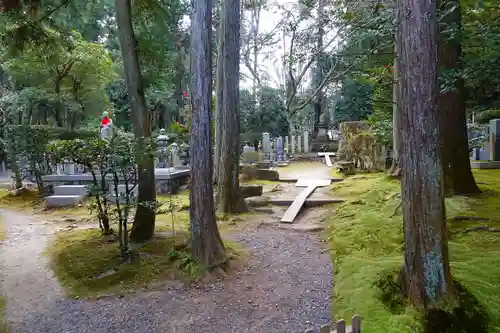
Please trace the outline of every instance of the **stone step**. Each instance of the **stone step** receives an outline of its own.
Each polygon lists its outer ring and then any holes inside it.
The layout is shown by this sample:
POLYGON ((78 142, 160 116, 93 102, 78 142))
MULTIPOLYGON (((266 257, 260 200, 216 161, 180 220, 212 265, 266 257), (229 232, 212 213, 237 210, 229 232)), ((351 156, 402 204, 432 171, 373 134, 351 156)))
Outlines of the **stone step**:
MULTIPOLYGON (((280 177, 278 181, 280 182, 291 183, 296 183, 299 179, 299 178, 284 177, 282 178, 280 177)), ((344 180, 343 178, 329 178, 330 181, 333 182, 340 182, 344 180)), ((305 178, 300 178, 300 179, 304 179, 305 178)), ((326 178, 327 179, 328 181, 328 178, 326 178)))
MULTIPOLYGON (((108 195, 106 198, 110 203, 112 205, 116 203, 116 196, 114 195, 108 195)), ((123 196, 118 196, 118 203, 122 205, 126 203, 125 197, 123 196)), ((130 202, 129 203, 134 205, 137 199, 137 196, 132 194, 130 198, 129 197, 130 202)))
POLYGON ((84 201, 85 197, 85 195, 53 195, 51 196, 46 197, 46 204, 47 208, 72 207, 73 207, 77 206, 84 201))
MULTIPOLYGON (((312 207, 330 204, 337 203, 343 203, 345 200, 337 198, 307 198, 304 203, 305 208, 306 207, 312 207)), ((271 198, 270 203, 274 205, 281 206, 289 206, 294 202, 295 198, 271 198)))
POLYGON ((88 188, 84 185, 61 185, 59 186, 55 186, 54 189, 54 195, 58 196, 77 195, 82 195, 84 196, 88 194, 88 188))
MULTIPOLYGON (((117 186, 118 194, 120 196, 124 196, 127 190, 127 189, 126 185, 122 184, 121 184, 117 186)), ((138 186, 133 187, 134 186, 133 184, 129 184, 128 187, 129 191, 132 190, 132 195, 137 196, 138 186)), ((112 196, 116 195, 115 194, 115 187, 113 183, 112 182, 109 186, 108 193, 112 196)))

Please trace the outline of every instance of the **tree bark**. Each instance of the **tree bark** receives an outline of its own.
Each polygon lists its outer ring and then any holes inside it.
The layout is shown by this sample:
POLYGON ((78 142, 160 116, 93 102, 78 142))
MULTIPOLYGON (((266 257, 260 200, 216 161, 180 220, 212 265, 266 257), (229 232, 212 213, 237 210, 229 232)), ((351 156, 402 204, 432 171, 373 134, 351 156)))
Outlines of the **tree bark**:
POLYGON ((401 95, 400 90, 400 73, 398 64, 397 47, 398 43, 401 43, 401 38, 400 40, 399 34, 396 34, 395 46, 395 50, 396 56, 394 60, 393 73, 393 158, 391 166, 389 170, 389 174, 390 176, 399 178, 401 175, 400 156, 401 142, 401 117, 400 119, 401 114, 400 107, 401 103, 400 99, 401 95))
POLYGON ((13 10, 15 10, 16 11, 21 9, 21 1, 19 0, 0 0, 0 12, 7 12, 13 10))
MULTIPOLYGON (((325 19, 324 14, 325 0, 318 0, 318 19, 317 50, 321 50, 325 47, 323 45, 324 33, 325 35, 324 26, 325 19)), ((313 137, 317 136, 319 130, 318 126, 320 122, 322 111, 324 95, 322 88, 317 94, 314 99, 313 105, 314 113, 314 122, 313 137)), ((323 52, 319 52, 316 56, 316 63, 314 83, 317 90, 320 87, 324 79, 323 70, 323 52)))
POLYGON ((222 98, 223 102, 221 120, 222 120, 219 165, 217 187, 217 203, 219 211, 223 213, 237 213, 247 211, 240 189, 239 182, 239 161, 240 153, 239 144, 240 140, 239 91, 240 29, 240 20, 241 16, 240 7, 240 0, 224 0, 221 18, 221 23, 223 34, 223 52, 217 56, 223 58, 222 73, 223 71, 222 83, 222 98))
POLYGON ((402 110, 401 152, 402 174, 402 191, 404 234, 405 286, 411 303, 419 308, 425 308, 435 304, 452 291, 452 280, 448 257, 447 234, 444 199, 443 173, 441 161, 438 104, 437 43, 436 0, 400 0, 397 5, 402 42, 398 47, 399 58, 398 63, 401 75, 402 110))
MULTIPOLYGON (((223 109, 224 101, 223 90, 224 60, 223 56, 224 48, 224 24, 220 18, 217 34, 218 32, 217 53, 216 80, 216 99, 215 122, 214 126, 215 128, 215 148, 214 155, 215 161, 220 161, 222 142, 223 118, 223 109)), ((214 168, 214 183, 218 185, 219 177, 219 167, 220 163, 215 163, 214 168)), ((224 4, 220 4, 219 17, 223 18, 223 8, 224 4)))
POLYGON ((212 179, 213 173, 211 120, 212 116, 212 33, 212 0, 191 0, 192 11, 191 22, 191 89, 192 119, 190 143, 191 151, 190 155, 191 175, 190 207, 190 229, 192 240, 191 248, 193 258, 206 268, 211 268, 227 262, 224 245, 221 239, 215 217, 212 179))
POLYGON ((131 107, 133 128, 137 143, 137 154, 136 159, 138 166, 138 204, 134 221, 131 229, 130 236, 131 240, 138 242, 145 241, 151 238, 154 234, 156 211, 155 213, 156 195, 155 182, 154 155, 150 150, 151 130, 151 126, 149 118, 149 111, 146 103, 142 77, 137 52, 138 43, 133 30, 131 8, 130 0, 116 0, 116 8, 119 39, 123 58, 125 77, 131 107))
MULTIPOLYGON (((456 0, 440 0, 440 11, 447 14, 442 19, 440 26, 442 29, 439 34, 438 55, 440 70, 447 72, 455 72, 456 80, 454 87, 449 87, 439 95, 439 108, 442 145, 443 165, 446 193, 459 195, 480 193, 471 170, 466 121, 466 111, 464 87, 464 81, 461 76, 461 42, 460 37, 451 36, 448 30, 453 29, 461 30, 461 21, 460 2, 456 0)), ((461 35, 457 31, 454 35, 461 35)))

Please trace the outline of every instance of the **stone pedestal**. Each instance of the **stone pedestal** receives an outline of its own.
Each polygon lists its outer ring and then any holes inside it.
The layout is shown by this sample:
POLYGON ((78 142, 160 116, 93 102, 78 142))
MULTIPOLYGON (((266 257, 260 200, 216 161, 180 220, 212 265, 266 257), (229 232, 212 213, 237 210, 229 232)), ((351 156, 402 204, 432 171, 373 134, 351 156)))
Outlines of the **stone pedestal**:
POLYGON ((323 151, 330 152, 336 152, 338 148, 338 143, 335 141, 331 141, 328 136, 328 124, 323 123, 317 125, 318 130, 318 134, 315 138, 311 140, 311 148, 312 152, 319 152, 323 151))

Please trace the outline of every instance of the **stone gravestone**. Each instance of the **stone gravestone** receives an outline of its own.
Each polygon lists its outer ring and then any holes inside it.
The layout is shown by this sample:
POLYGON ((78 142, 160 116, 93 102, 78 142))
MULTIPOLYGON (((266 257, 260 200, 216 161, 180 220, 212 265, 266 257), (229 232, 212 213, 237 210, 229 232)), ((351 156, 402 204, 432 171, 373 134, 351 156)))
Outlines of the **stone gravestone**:
POLYGON ((159 168, 167 168, 168 166, 168 158, 167 153, 169 136, 166 133, 165 129, 161 129, 159 134, 156 140, 157 158, 156 167, 159 168))
POLYGON ((283 162, 284 160, 283 140, 283 138, 282 137, 278 137, 276 141, 276 145, 277 159, 279 162, 283 162))
POLYGON ((309 133, 306 129, 303 134, 304 148, 304 153, 309 153, 309 133))
POLYGON ((494 119, 490 121, 490 160, 493 161, 500 161, 500 119, 494 119))
POLYGON ((271 158, 272 149, 271 144, 270 133, 265 132, 264 134, 263 132, 263 139, 262 143, 264 155, 266 160, 270 160, 271 158))

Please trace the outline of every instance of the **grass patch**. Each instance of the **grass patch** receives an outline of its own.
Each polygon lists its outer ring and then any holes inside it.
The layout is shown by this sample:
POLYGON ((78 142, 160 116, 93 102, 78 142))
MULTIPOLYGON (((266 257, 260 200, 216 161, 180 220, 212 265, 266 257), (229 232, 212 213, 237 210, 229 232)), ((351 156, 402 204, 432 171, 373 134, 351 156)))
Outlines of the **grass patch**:
POLYGON ((7 237, 7 232, 4 220, 2 216, 0 216, 0 241, 2 241, 6 239, 7 237))
MULTIPOLYGON (((175 236, 159 234, 152 240, 136 248, 136 257, 132 263, 122 263, 117 243, 113 240, 101 236, 100 230, 94 229, 61 232, 57 235, 55 242, 47 248, 46 253, 50 258, 52 266, 60 282, 66 289, 70 296, 77 297, 93 298, 103 295, 128 293, 147 288, 151 283, 166 279, 180 279, 186 281, 191 281, 200 277, 201 272, 197 264, 191 260, 187 246, 188 234, 184 232, 177 232, 175 236)), ((241 259, 243 255, 240 246, 225 242, 228 252, 232 259, 241 259)))
POLYGON ((2 297, 0 297, 0 333, 10 333, 11 331, 10 327, 7 324, 5 318, 6 306, 6 302, 4 298, 2 297))
MULTIPOLYGON (((363 317, 363 326, 367 332, 380 333, 414 333, 423 331, 423 322, 417 313, 403 304, 401 299, 392 299, 393 304, 388 306, 381 301, 385 298, 381 290, 388 290, 388 294, 395 294, 394 285, 388 283, 387 276, 393 272, 400 270, 403 260, 403 238, 401 213, 394 214, 400 202, 400 184, 381 173, 356 175, 332 186, 335 195, 348 200, 332 215, 326 235, 331 241, 333 258, 335 262, 336 274, 333 310, 336 319, 349 318, 356 313, 363 317)), ((484 232, 472 232, 454 235, 449 242, 451 264, 454 277, 486 310, 490 319, 490 332, 500 333, 500 281, 500 234, 484 232)), ((485 193, 473 198, 456 197, 446 200, 450 232, 457 232, 478 224, 485 224, 485 221, 454 220, 455 217, 473 216, 484 218, 488 221, 500 220, 497 213, 500 206, 500 170, 478 170, 473 173, 485 193)))
POLYGON ((40 196, 37 190, 27 190, 22 192, 18 195, 12 195, 10 191, 2 188, 0 191, 0 207, 18 210, 25 210, 29 209, 31 210, 41 205, 43 200, 40 196))

